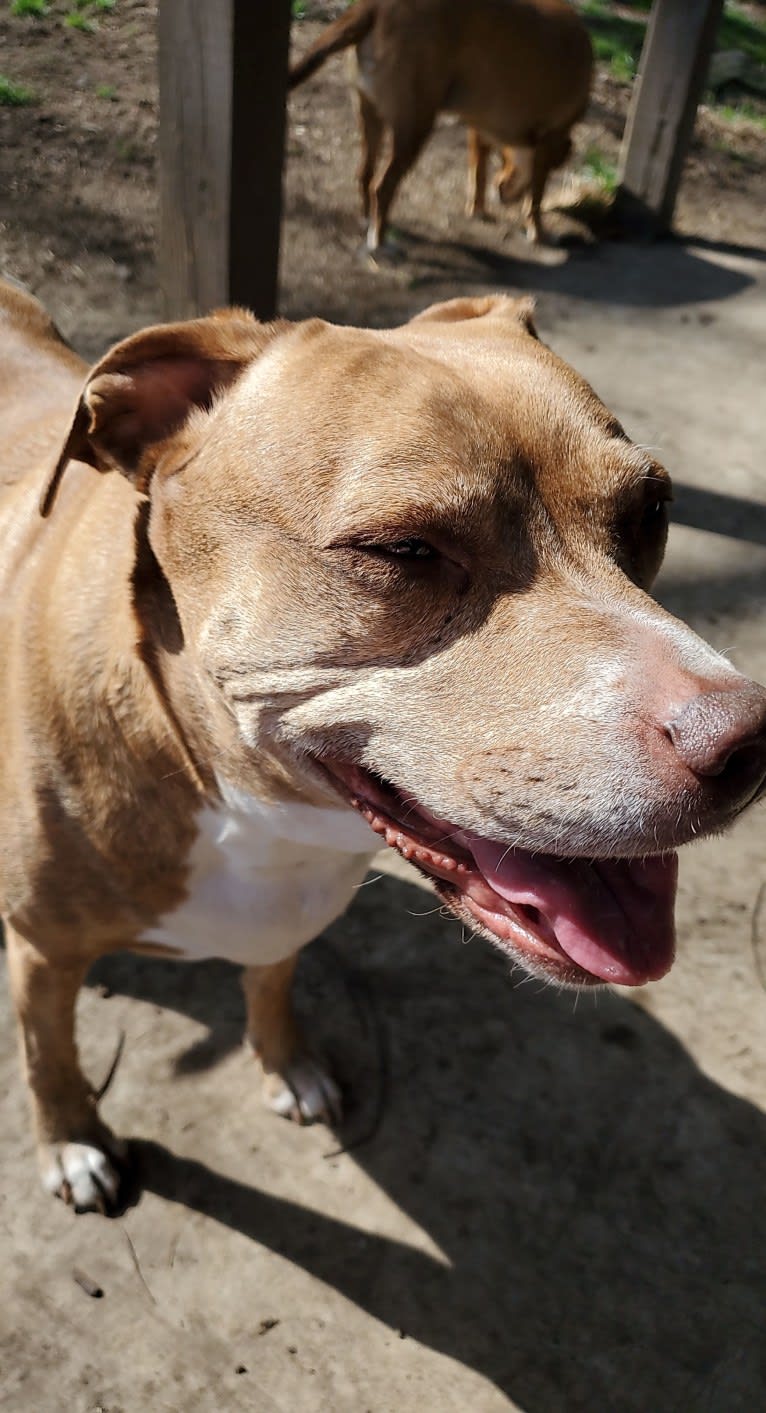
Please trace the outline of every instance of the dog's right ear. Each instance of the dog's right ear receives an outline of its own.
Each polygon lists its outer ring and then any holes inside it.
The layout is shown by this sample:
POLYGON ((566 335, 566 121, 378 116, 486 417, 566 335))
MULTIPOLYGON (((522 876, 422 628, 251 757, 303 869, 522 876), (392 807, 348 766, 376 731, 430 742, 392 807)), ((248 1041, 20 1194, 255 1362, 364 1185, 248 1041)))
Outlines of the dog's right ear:
POLYGON ((504 321, 506 327, 530 334, 533 338, 539 338, 534 322, 535 299, 531 296, 515 297, 497 294, 476 297, 462 296, 432 305, 411 319, 409 323, 450 323, 489 318, 504 321))
POLYGON ((181 428, 193 410, 208 408, 288 325, 283 321, 268 325, 259 324, 247 310, 231 308, 188 322, 150 327, 115 345, 91 371, 84 386, 62 450, 50 474, 40 502, 41 515, 48 516, 67 464, 73 460, 84 462, 103 472, 117 469, 141 490, 146 490, 165 442, 181 428))

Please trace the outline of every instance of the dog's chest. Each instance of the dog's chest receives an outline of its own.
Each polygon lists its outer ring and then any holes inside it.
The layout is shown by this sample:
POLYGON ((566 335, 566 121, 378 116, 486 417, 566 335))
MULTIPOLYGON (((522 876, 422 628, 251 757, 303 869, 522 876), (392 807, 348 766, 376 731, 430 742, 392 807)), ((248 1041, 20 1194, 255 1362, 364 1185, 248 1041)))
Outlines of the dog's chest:
POLYGON ((199 831, 187 863, 186 899, 142 936, 141 942, 168 947, 187 960, 217 957, 248 965, 263 965, 284 959, 313 938, 345 910, 375 851, 375 840, 365 822, 349 811, 290 804, 269 805, 228 789, 221 808, 205 807, 198 818, 199 831))

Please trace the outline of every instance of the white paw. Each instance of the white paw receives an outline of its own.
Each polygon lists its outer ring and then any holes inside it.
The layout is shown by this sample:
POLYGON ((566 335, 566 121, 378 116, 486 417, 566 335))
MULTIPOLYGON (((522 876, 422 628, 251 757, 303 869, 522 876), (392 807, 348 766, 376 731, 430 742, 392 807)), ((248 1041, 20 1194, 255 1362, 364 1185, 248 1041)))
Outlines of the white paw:
MULTIPOLYGON (((87 1143, 71 1142, 47 1146, 43 1151, 41 1158, 42 1181, 46 1190, 59 1197, 78 1211, 97 1211, 103 1214, 117 1206, 120 1183, 120 1174, 110 1155, 101 1148, 87 1143)), ((124 1156, 125 1147, 112 1139, 112 1146, 115 1157, 124 1156)))
POLYGON ((313 1059, 302 1057, 289 1064, 283 1072, 267 1075, 264 1082, 264 1096, 267 1106, 277 1114, 302 1124, 323 1121, 330 1124, 340 1122, 342 1115, 342 1102, 339 1088, 329 1074, 313 1059))

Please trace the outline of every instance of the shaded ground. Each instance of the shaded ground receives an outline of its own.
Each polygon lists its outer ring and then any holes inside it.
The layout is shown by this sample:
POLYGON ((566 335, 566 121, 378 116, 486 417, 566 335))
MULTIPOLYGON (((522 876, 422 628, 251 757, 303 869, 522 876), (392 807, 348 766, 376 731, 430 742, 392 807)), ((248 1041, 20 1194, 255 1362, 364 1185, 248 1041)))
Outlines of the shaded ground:
MULTIPOLYGON (((766 928, 757 906, 765 873, 763 813, 748 816, 731 836, 687 850, 681 879, 679 960, 668 980, 640 994, 573 999, 511 980, 502 961, 433 913, 434 899, 396 860, 304 962, 303 992, 349 1081, 348 1143, 368 1133, 383 1102, 375 1136, 346 1154, 325 1130, 300 1131, 261 1112, 239 1041, 242 1013, 235 969, 112 960, 81 998, 84 1061, 97 1079, 106 1072, 121 1030, 127 1044, 104 1110, 119 1132, 134 1136, 145 1192, 119 1221, 74 1217, 37 1191, 10 1021, 0 1029, 3 1188, 0 1194, 0 1394, 12 1413, 256 1410, 260 1413, 420 1413, 421 1409, 577 1413, 750 1413, 766 1403, 762 1314, 766 1297, 766 928), (77 1266, 105 1290, 97 1301, 72 1280, 77 1266)), ((357 257, 353 114, 339 63, 296 97, 288 174, 284 309, 383 323, 449 294, 503 286, 538 291, 541 332, 591 380, 638 440, 656 446, 678 483, 674 530, 660 594, 745 669, 765 680, 766 486, 761 453, 766 270, 756 184, 763 179, 763 139, 753 129, 744 161, 716 149, 717 119, 705 117, 679 211, 688 242, 642 247, 621 244, 534 256, 500 225, 476 228, 462 218, 462 141, 456 128, 441 129, 397 211, 407 262, 374 276, 357 257)), ((0 158, 8 198, 1 211, 0 260, 45 296, 60 322, 89 354, 159 312, 153 264, 153 6, 124 1, 93 37, 46 22, 22 48, 7 18, 0 29, 15 77, 43 93, 37 108, 0 109, 0 158), (114 86, 115 97, 95 99, 96 86, 114 86)), ((616 142, 623 90, 603 79, 586 141, 616 142)))

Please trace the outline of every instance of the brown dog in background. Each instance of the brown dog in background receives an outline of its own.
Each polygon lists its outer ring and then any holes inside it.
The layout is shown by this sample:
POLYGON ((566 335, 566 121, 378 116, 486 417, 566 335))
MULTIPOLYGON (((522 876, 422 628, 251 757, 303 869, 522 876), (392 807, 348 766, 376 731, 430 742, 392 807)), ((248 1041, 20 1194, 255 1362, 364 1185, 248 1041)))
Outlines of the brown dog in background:
POLYGON ((504 203, 528 196, 527 229, 530 239, 542 240, 541 203, 549 173, 565 161, 571 150, 570 130, 586 111, 592 75, 592 48, 584 22, 566 0, 365 0, 361 0, 325 30, 290 71, 291 88, 308 78, 331 54, 356 45, 362 156, 359 178, 369 251, 380 247, 397 187, 417 158, 441 111, 455 113, 469 125, 469 214, 483 214, 489 144, 503 147, 504 166, 496 188, 504 203), (390 134, 390 154, 381 172, 375 175, 385 133, 390 134))

